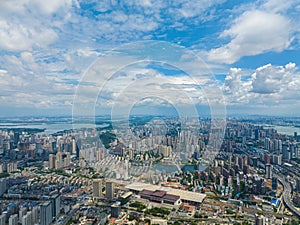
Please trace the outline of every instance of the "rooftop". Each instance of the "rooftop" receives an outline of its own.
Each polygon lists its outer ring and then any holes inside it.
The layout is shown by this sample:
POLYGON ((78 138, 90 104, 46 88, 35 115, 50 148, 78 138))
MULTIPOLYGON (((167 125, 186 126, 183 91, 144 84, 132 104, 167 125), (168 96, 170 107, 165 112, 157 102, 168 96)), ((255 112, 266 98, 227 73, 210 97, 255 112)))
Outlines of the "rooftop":
POLYGON ((165 191, 168 193, 166 194, 181 196, 179 197, 183 200, 195 202, 200 203, 202 203, 206 196, 206 194, 199 193, 176 189, 168 187, 164 187, 162 186, 145 183, 139 182, 134 182, 124 187, 131 190, 142 192, 140 191, 145 190, 154 191, 158 190, 165 191))

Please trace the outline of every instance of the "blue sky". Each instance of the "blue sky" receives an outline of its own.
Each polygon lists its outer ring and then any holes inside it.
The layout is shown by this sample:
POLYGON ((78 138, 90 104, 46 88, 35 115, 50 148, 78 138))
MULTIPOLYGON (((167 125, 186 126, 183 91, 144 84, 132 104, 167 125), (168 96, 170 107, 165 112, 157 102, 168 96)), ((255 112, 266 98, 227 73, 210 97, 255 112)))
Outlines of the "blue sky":
MULTIPOLYGON (((54 0, 46 2, 38 0, 11 0, 0 2, 0 116, 37 115, 71 115, 79 84, 85 87, 81 100, 89 102, 89 107, 96 108, 97 113, 109 113, 117 98, 125 104, 142 105, 141 112, 146 112, 147 105, 162 109, 167 105, 174 107, 171 102, 160 101, 154 96, 134 102, 128 94, 126 101, 118 96, 129 88, 119 92, 112 87, 122 88, 123 81, 116 77, 114 82, 110 81, 106 91, 98 94, 98 99, 89 91, 94 87, 99 88, 104 81, 99 76, 97 81, 85 82, 85 76, 99 58, 104 57, 113 49, 121 48, 125 44, 146 41, 162 41, 179 46, 201 58, 216 78, 215 88, 222 91, 226 104, 228 114, 255 114, 299 116, 300 100, 300 23, 300 0, 261 0, 257 1, 219 0, 181 0, 177 1, 161 0, 136 0, 130 1, 114 0, 92 1, 68 0, 54 0)), ((150 83, 142 82, 145 77, 159 78, 168 77, 169 86, 164 85, 150 86, 154 88, 168 88, 171 99, 180 98, 172 91, 177 84, 178 93, 182 92, 194 99, 197 94, 194 87, 180 68, 172 70, 165 64, 137 63, 119 72, 127 79, 125 83, 130 85, 138 81, 141 93, 150 83)), ((199 108, 206 103, 198 97, 199 102, 192 102, 199 108)), ((189 104, 183 99, 176 104, 189 104)), ((139 90, 135 87, 135 94, 140 95, 139 90)), ((107 64, 107 68, 113 65, 113 61, 107 64)), ((160 93, 168 96, 168 91, 160 93)), ((148 55, 154 54, 150 50, 148 55)), ((212 104, 221 104, 217 101, 212 104)))

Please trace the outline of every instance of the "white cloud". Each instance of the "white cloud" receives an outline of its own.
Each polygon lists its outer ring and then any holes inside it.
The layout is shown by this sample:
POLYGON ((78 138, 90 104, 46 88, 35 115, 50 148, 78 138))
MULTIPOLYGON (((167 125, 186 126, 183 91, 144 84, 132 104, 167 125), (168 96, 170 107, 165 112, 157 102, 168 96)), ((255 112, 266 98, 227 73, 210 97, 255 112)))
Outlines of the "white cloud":
POLYGON ((15 51, 31 50, 33 47, 44 48, 58 39, 58 34, 56 30, 61 23, 57 22, 65 17, 67 12, 71 5, 71 0, 54 0, 46 3, 38 0, 14 0, 10 1, 1 1, 0 18, 0 50, 15 51))
POLYGON ((238 18, 237 18, 229 29, 224 31, 220 36, 220 38, 228 38, 232 39, 229 43, 215 49, 212 49, 208 54, 208 59, 211 61, 216 61, 222 63, 228 63, 230 64, 235 62, 244 56, 251 56, 263 53, 269 51, 274 51, 279 52, 289 47, 292 40, 292 30, 289 19, 281 15, 257 10, 249 11, 244 13, 238 18))
POLYGON ((295 5, 299 4, 300 1, 298 0, 268 0, 261 6, 267 11, 275 13, 284 12, 295 5))
POLYGON ((259 113, 262 108, 266 108, 268 106, 269 113, 276 108, 277 113, 282 113, 286 114, 285 110, 289 110, 293 106, 300 104, 300 72, 294 63, 289 63, 284 66, 275 66, 268 64, 257 68, 248 79, 242 79, 243 73, 243 69, 232 68, 226 77, 223 89, 229 107, 231 106, 240 107, 241 111, 246 111, 249 107, 253 109, 256 108, 259 113))
POLYGON ((270 64, 257 68, 255 72, 252 76, 252 92, 263 94, 280 93, 289 91, 289 85, 290 85, 295 82, 298 81, 298 75, 295 75, 294 72, 296 68, 296 66, 294 63, 290 63, 285 66, 273 66, 270 64))

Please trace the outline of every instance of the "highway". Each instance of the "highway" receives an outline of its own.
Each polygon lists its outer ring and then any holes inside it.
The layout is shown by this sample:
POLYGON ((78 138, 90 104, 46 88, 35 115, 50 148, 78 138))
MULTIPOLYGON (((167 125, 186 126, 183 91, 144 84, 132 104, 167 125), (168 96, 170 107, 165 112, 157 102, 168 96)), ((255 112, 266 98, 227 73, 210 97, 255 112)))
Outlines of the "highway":
MULTIPOLYGON (((287 183, 283 178, 278 175, 276 175, 276 178, 277 176, 279 182, 282 184, 284 189, 282 197, 283 201, 283 202, 288 209, 296 216, 299 218, 300 218, 300 213, 297 209, 293 204, 291 201, 291 189, 290 184, 287 183)), ((275 174, 273 175, 275 176, 275 174)))

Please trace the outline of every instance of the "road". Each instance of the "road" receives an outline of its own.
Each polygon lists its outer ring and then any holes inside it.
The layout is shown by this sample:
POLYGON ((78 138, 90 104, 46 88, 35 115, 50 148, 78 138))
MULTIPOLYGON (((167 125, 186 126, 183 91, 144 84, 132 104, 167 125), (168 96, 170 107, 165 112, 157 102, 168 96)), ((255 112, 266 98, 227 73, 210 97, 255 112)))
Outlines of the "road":
POLYGON ((293 204, 291 201, 291 189, 290 184, 289 184, 281 177, 277 175, 278 181, 282 184, 284 189, 282 197, 283 201, 283 202, 288 209, 296 216, 299 218, 300 218, 300 213, 297 209, 293 204))
POLYGON ((66 218, 59 224, 66 225, 67 223, 73 216, 78 210, 79 208, 79 204, 76 204, 70 211, 67 215, 66 218))

